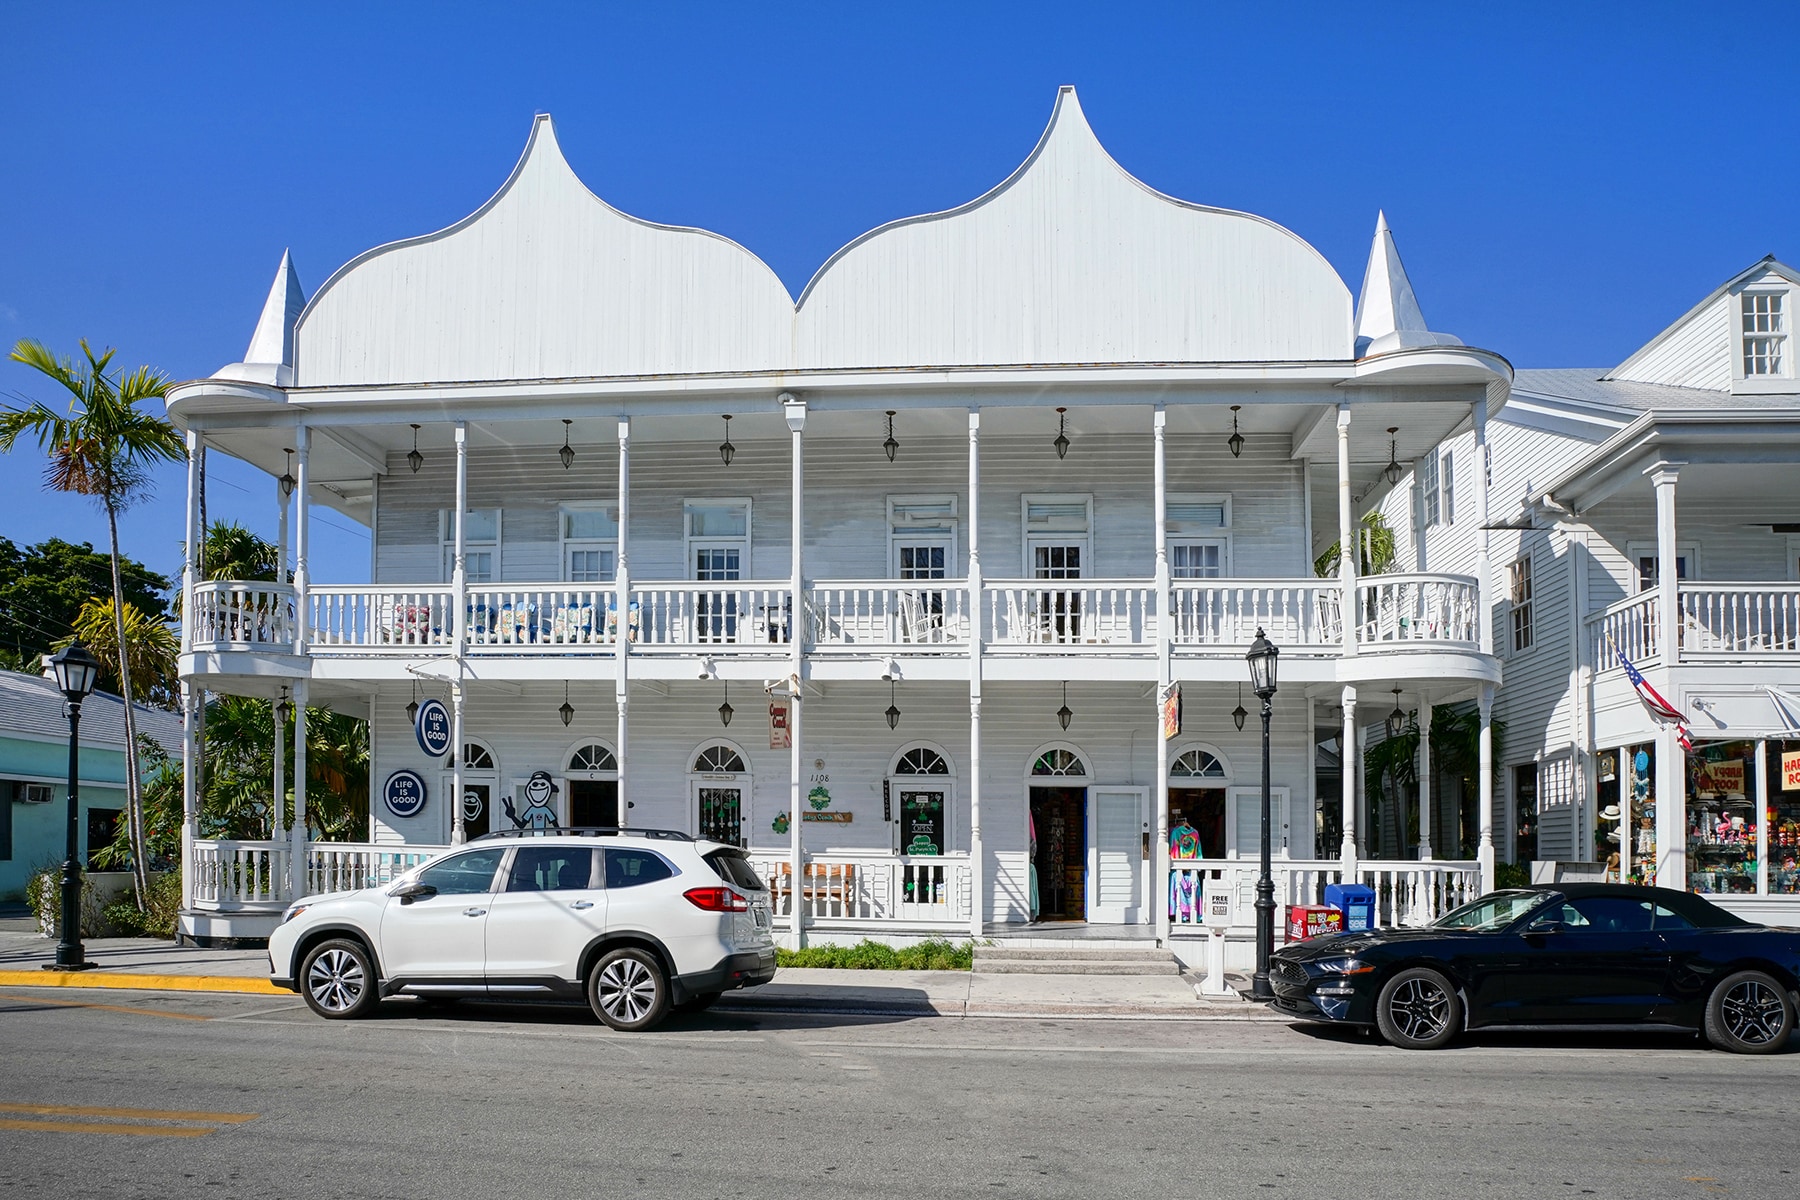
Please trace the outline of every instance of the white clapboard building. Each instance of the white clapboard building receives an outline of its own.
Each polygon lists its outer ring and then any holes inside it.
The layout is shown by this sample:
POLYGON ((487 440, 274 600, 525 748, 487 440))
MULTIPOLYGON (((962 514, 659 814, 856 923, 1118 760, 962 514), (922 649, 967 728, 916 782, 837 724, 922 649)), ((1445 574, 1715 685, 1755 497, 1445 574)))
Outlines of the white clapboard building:
POLYGON ((1520 370, 1492 432, 1492 534, 1483 535, 1456 499, 1473 481, 1471 439, 1464 433, 1408 465, 1399 485, 1375 502, 1394 528, 1404 566, 1420 571, 1473 571, 1485 536, 1495 575, 1493 634, 1507 677, 1495 710, 1504 732, 1496 779, 1500 857, 1537 864, 1540 877, 1626 877, 1703 892, 1746 916, 1789 924, 1800 918, 1800 400, 1791 343, 1800 272, 1767 258, 1733 276, 1616 368, 1520 370), (1673 714, 1658 719, 1627 673, 1627 664, 1684 722, 1691 753, 1673 714))
MULTIPOLYGON (((874 228, 830 257, 796 299, 751 251, 717 234, 627 216, 591 193, 564 159, 547 115, 492 200, 447 229, 369 249, 306 296, 285 261, 244 361, 171 389, 167 406, 194 450, 229 455, 269 472, 292 576, 276 584, 185 577, 184 677, 194 689, 323 704, 370 720, 372 844, 230 843, 187 838, 189 934, 256 937, 293 894, 381 879, 439 848, 528 817, 530 779, 544 772, 558 824, 660 827, 745 844, 772 888, 788 936, 1000 934, 1033 921, 1088 921, 1147 937, 1194 932, 1206 883, 1235 889, 1248 928, 1263 779, 1259 702, 1248 692, 1245 653, 1260 627, 1280 651, 1270 773, 1278 901, 1314 904, 1331 881, 1376 885, 1387 920, 1420 921, 1477 888, 1493 863, 1491 823, 1374 859, 1357 829, 1357 747, 1401 695, 1489 706, 1499 678, 1478 557, 1455 572, 1357 576, 1355 554, 1322 579, 1313 561, 1354 525, 1384 471, 1469 428, 1477 440, 1510 393, 1505 360, 1426 329, 1384 222, 1358 299, 1316 249, 1273 221, 1158 194, 1113 162, 1064 88, 1040 141, 997 186, 963 206, 874 228), (309 550, 309 508, 330 509, 372 530, 371 584, 339 584, 309 550), (438 701, 456 754, 427 754, 408 707, 438 701)), ((1485 498, 1477 475, 1464 500, 1479 526, 1485 498)), ((189 486, 190 547, 199 511, 197 475, 189 486)))

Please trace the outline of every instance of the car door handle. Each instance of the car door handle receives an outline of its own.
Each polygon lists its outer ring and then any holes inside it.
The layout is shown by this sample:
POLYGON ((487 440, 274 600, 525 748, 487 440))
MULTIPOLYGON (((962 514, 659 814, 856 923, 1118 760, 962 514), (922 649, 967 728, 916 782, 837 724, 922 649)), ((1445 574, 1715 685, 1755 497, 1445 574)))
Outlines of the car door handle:
POLYGON ((591 909, 593 905, 592 901, 583 900, 572 902, 571 907, 577 910, 582 910, 591 909))
POLYGON ((486 909, 482 908, 469 908, 464 910, 463 915, 470 917, 477 917, 485 914, 486 909))

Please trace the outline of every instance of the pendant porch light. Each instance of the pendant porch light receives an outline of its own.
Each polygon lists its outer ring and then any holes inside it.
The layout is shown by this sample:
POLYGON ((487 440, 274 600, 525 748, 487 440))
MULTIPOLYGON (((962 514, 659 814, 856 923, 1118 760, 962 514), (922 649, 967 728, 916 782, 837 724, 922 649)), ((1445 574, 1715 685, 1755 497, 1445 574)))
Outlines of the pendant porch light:
POLYGON ((417 698, 417 682, 416 677, 412 682, 412 699, 406 707, 409 723, 415 723, 420 706, 417 698))
POLYGON ((730 414, 723 414, 723 419, 725 423, 725 437, 719 448, 720 454, 723 464, 727 466, 731 465, 736 452, 736 448, 730 439, 730 428, 729 423, 732 418, 730 414))
POLYGON ((412 423, 413 439, 412 449, 407 456, 407 461, 411 470, 415 474, 419 472, 424 462, 424 457, 417 447, 417 435, 421 426, 417 423, 412 423))
POLYGON ((1241 405, 1231 405, 1233 427, 1231 436, 1227 439, 1230 452, 1234 458, 1240 457, 1245 441, 1239 430, 1237 414, 1241 411, 1241 405))
POLYGON ((558 451, 558 455, 565 470, 570 469, 575 457, 575 453, 570 444, 570 427, 572 423, 571 419, 566 418, 561 421, 565 426, 565 441, 563 447, 558 451))
POLYGON ((894 435, 893 420, 896 414, 896 410, 886 410, 887 426, 887 436, 882 445, 887 458, 890 463, 894 462, 899 448, 899 444, 894 435))
POLYGON ((565 700, 558 710, 565 728, 570 725, 575 714, 575 710, 570 702, 569 695, 569 684, 565 679, 565 700))
POLYGON ((1056 715, 1061 727, 1065 732, 1069 729, 1074 715, 1067 703, 1067 684, 1065 680, 1062 685, 1062 696, 1063 702, 1056 715))
POLYGON ((1398 738, 1404 732, 1407 719, 1400 703, 1402 689, 1397 686, 1393 690, 1396 700, 1395 707, 1386 719, 1386 730, 1390 738, 1398 738))
POLYGON ((899 710, 895 701, 895 683, 890 678, 890 704, 885 711, 885 716, 890 730, 896 729, 901 715, 901 710, 899 710))
POLYGON ((284 448, 284 453, 287 457, 286 470, 279 480, 280 487, 284 497, 291 497, 296 489, 297 482, 292 469, 292 457, 295 451, 291 448, 284 448))
POLYGON ((1401 480, 1403 469, 1397 461, 1397 427, 1389 427, 1387 431, 1390 435, 1390 461, 1384 469, 1383 473, 1389 485, 1395 485, 1401 480))
POLYGON ((729 703, 729 683, 724 682, 724 701, 717 710, 723 725, 728 727, 734 714, 734 709, 729 703))
POLYGON ((1055 410, 1059 416, 1059 432, 1053 444, 1059 459, 1065 459, 1071 443, 1066 434, 1066 407, 1059 407, 1055 410))
POLYGON ((1238 702, 1236 708, 1232 711, 1231 716, 1237 730, 1242 731, 1249 713, 1242 704, 1242 686, 1240 681, 1238 685, 1238 702))

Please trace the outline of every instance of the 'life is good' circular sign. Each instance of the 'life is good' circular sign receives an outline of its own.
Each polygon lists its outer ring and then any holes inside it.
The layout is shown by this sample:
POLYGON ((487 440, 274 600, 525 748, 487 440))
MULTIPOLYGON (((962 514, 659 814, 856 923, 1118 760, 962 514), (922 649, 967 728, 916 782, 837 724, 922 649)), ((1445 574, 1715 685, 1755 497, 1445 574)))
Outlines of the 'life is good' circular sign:
POLYGON ((451 716, 442 701, 432 698, 421 704, 415 720, 415 732, 418 743, 426 754, 433 758, 443 758, 451 749, 451 716))
POLYGON ((425 806, 427 794, 425 781, 417 772, 403 768, 388 776, 384 790, 384 798, 387 809, 396 818, 409 818, 418 815, 425 806))

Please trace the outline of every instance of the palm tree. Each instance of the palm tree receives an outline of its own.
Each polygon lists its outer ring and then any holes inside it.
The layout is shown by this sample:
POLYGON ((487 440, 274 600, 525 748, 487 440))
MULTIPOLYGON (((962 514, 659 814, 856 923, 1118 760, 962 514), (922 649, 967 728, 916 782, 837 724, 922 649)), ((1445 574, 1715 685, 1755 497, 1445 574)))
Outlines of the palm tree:
POLYGON ((138 685, 147 702, 166 708, 176 708, 180 692, 179 669, 179 638, 166 620, 149 617, 128 601, 121 620, 111 601, 96 597, 85 603, 74 620, 74 636, 56 641, 52 648, 60 650, 79 638, 101 662, 100 685, 116 687, 122 692, 117 630, 124 629, 129 659, 135 666, 138 685))
POLYGON ((121 649, 118 666, 127 742, 133 749, 131 768, 126 771, 128 829, 132 840, 135 889, 142 910, 147 887, 141 780, 136 760, 137 740, 130 669, 130 642, 126 630, 117 516, 151 491, 151 472, 159 462, 184 460, 185 450, 178 432, 166 418, 138 408, 140 402, 163 398, 169 382, 164 374, 144 365, 119 378, 106 372, 115 352, 110 348, 97 357, 84 339, 80 343, 86 366, 55 356, 45 345, 32 339, 20 339, 9 356, 59 384, 70 396, 69 414, 63 417, 38 401, 0 411, 0 451, 10 452, 20 437, 31 434, 47 456, 46 484, 50 489, 88 496, 106 512, 110 541, 115 642, 121 649))
POLYGON ((207 529, 202 558, 207 579, 215 580, 258 581, 276 581, 281 568, 277 546, 238 524, 214 520, 207 529))

